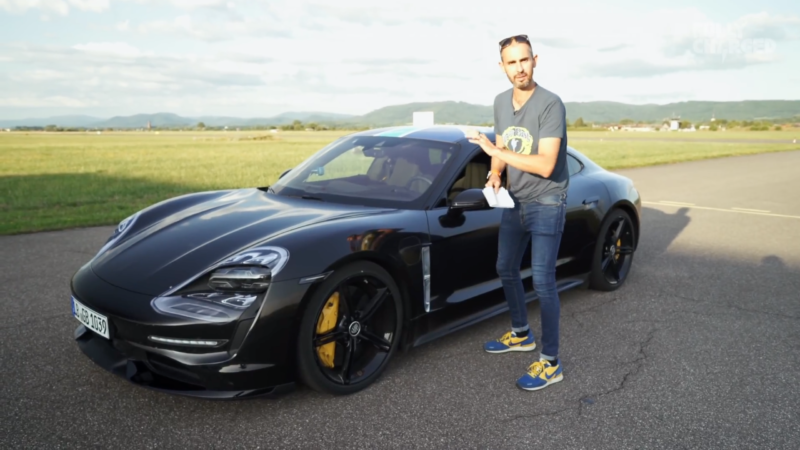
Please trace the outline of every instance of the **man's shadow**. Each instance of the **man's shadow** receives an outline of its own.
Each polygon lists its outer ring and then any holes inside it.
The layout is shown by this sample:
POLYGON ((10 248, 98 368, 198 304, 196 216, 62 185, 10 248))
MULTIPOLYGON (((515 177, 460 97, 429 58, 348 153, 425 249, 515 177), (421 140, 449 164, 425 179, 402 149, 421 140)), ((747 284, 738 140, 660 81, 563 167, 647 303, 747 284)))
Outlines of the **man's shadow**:
POLYGON ((639 243, 637 250, 637 258, 644 258, 657 257, 665 253, 673 242, 691 222, 691 218, 687 215, 689 208, 684 207, 673 213, 669 213, 659 209, 647 207, 642 207, 639 243))

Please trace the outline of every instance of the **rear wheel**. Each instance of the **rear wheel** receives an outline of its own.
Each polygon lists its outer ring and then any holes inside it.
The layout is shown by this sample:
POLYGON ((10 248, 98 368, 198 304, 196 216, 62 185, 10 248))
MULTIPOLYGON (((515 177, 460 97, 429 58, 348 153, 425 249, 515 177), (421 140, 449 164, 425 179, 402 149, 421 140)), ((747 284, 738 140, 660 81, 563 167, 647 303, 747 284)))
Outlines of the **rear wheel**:
POLYGON ((301 323, 298 341, 298 354, 299 374, 302 381, 315 390, 337 395, 350 394, 364 389, 376 380, 384 370, 399 345, 403 318, 402 301, 399 290, 389 273, 375 263, 363 261, 350 264, 338 270, 317 289, 305 310, 301 323))
POLYGON ((634 255, 635 231, 631 218, 623 209, 614 209, 608 213, 601 227, 593 257, 590 279, 590 288, 603 291, 614 291, 623 285, 630 270, 634 255))

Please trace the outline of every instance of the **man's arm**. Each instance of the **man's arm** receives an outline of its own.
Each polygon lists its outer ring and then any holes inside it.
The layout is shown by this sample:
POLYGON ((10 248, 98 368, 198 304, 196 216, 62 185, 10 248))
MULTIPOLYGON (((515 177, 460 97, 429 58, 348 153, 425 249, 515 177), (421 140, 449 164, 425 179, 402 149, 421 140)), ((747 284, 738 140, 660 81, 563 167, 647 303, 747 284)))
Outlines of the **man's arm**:
MULTIPOLYGON (((495 141, 495 146, 501 149, 505 148, 499 125, 499 95, 495 99, 493 110, 494 118, 494 130, 496 138, 495 141)), ((498 176, 498 180, 506 167, 505 162, 493 156, 491 162, 491 167, 490 172, 498 176)))
MULTIPOLYGON (((493 156, 491 162, 491 171, 497 174, 502 174, 506 167, 506 162, 496 156, 493 156)), ((495 146, 501 149, 505 149, 505 145, 502 138, 501 134, 496 134, 496 139, 495 146)))
POLYGON ((519 170, 540 175, 545 178, 550 176, 555 167, 560 147, 561 138, 540 138, 539 143, 538 155, 524 155, 516 153, 504 148, 499 148, 492 158, 492 167, 495 168, 495 161, 498 161, 498 165, 502 164, 504 168, 506 163, 519 170))

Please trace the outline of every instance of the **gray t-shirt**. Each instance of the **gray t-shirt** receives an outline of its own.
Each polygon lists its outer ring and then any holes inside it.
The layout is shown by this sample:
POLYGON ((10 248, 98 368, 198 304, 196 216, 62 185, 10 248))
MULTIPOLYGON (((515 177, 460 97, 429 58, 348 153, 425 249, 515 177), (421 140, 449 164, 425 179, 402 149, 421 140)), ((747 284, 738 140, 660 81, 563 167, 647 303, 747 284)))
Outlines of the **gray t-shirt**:
POLYGON ((513 88, 497 95, 494 104, 494 129, 496 134, 501 136, 506 147, 511 150, 523 154, 538 154, 538 144, 540 138, 555 137, 561 138, 560 148, 555 167, 550 176, 546 178, 536 174, 519 170, 507 164, 507 169, 510 193, 521 203, 528 203, 542 196, 556 195, 566 192, 569 184, 569 177, 567 157, 566 112, 563 103, 559 96, 537 84, 532 97, 515 113, 512 101, 513 88))

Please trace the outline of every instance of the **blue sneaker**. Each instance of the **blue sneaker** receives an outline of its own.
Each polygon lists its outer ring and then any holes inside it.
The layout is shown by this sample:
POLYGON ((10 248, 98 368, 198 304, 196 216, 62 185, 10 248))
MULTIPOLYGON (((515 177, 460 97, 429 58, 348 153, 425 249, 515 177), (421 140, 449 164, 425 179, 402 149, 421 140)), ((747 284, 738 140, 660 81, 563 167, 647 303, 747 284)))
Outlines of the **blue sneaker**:
POLYGON ((543 359, 532 364, 527 373, 517 380, 517 386, 525 390, 533 391, 545 388, 549 385, 563 380, 562 368, 560 364, 553 366, 550 361, 543 359))
POLYGON ((500 339, 486 343, 484 346, 485 351, 492 353, 502 353, 514 351, 532 351, 537 347, 532 332, 529 331, 528 336, 524 337, 517 337, 515 333, 512 331, 503 335, 500 339))

